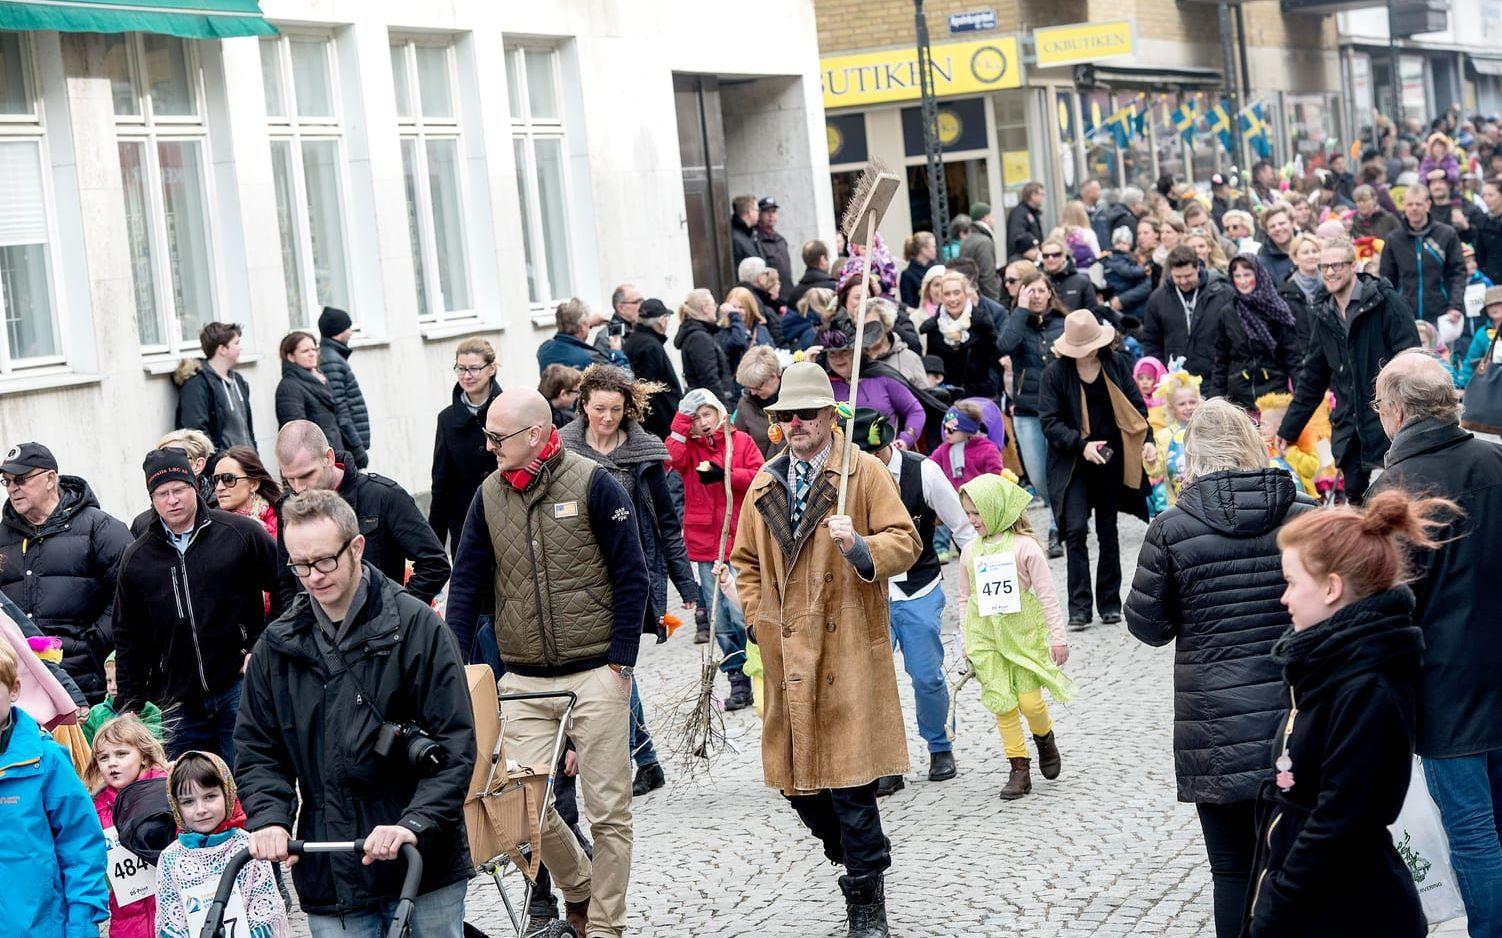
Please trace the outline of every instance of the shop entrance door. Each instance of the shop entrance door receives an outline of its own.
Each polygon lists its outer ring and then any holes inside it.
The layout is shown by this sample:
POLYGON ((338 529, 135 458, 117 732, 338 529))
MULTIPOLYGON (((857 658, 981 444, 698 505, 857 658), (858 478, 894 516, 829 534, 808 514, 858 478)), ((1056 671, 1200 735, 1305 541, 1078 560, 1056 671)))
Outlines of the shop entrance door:
MULTIPOLYGON (((948 207, 948 217, 952 219, 958 214, 968 213, 971 203, 988 199, 990 190, 985 158, 947 162, 943 165, 948 207)), ((907 178, 912 231, 933 231, 933 213, 930 197, 928 168, 925 164, 907 166, 907 178)))
POLYGON ((694 286, 708 288, 717 296, 723 296, 734 280, 731 272, 730 225, 730 201, 725 173, 725 144, 718 79, 714 76, 674 75, 674 90, 685 202, 685 210, 694 286))

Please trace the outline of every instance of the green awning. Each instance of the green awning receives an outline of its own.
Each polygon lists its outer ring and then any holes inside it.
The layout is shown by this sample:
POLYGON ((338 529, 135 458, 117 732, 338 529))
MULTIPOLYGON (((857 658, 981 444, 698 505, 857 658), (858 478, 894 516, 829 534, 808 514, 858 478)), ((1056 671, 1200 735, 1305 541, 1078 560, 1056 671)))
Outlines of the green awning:
POLYGON ((219 39, 232 37, 277 34, 276 28, 265 21, 257 0, 25 0, 0 0, 0 29, 106 33, 141 32, 165 34, 194 39, 219 39))

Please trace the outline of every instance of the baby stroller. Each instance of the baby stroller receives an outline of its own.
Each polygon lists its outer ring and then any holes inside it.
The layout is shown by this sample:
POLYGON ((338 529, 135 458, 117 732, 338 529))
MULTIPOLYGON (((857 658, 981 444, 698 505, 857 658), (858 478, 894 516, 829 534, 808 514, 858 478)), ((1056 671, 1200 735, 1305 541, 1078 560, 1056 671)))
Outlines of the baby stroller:
MULTIPOLYGON (((567 727, 578 698, 570 691, 536 692, 499 695, 488 665, 470 665, 466 669, 475 717, 478 758, 464 810, 473 862, 493 879, 518 938, 579 938, 574 929, 563 920, 554 920, 528 932, 526 912, 536 883, 544 819, 554 803, 555 772, 564 747, 567 727), (546 767, 508 766, 503 745, 505 721, 502 701, 554 699, 566 700, 546 767), (514 902, 507 885, 515 878, 521 879, 521 902, 514 902)), ((476 936, 478 930, 466 925, 467 935, 476 936)))
MULTIPOLYGON (((410 933, 410 920, 422 878, 423 866, 421 856, 415 847, 409 844, 403 844, 399 851, 406 868, 398 900, 386 938, 406 938, 410 933)), ((199 938, 225 938, 225 910, 230 901, 238 874, 251 859, 248 849, 230 858, 222 874, 199 938)), ((289 854, 364 852, 364 841, 330 842, 310 842, 291 840, 287 848, 289 854)))

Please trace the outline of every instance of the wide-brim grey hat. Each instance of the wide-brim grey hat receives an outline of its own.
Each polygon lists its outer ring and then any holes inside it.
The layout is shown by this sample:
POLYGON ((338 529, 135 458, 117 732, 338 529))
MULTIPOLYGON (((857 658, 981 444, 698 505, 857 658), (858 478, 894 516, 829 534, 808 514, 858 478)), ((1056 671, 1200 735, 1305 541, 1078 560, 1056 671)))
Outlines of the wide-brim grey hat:
POLYGON ((820 364, 809 361, 793 363, 782 373, 780 390, 776 402, 763 408, 768 412, 777 412, 837 406, 829 376, 820 364))

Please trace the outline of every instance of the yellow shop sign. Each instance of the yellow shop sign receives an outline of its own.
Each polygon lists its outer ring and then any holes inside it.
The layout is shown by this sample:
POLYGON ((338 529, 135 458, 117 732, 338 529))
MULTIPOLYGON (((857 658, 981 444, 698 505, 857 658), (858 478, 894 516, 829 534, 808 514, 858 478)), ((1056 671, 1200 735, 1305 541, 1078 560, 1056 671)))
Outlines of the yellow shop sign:
MULTIPOLYGON (((920 82, 915 48, 902 48, 821 58, 821 74, 825 109, 831 109, 916 99, 920 97, 920 82)), ((1014 36, 998 36, 980 40, 932 45, 933 75, 936 95, 947 96, 1016 88, 1022 86, 1018 39, 1014 36)))
POLYGON ((1034 35, 1037 65, 1045 68, 1131 55, 1134 51, 1134 36, 1131 22, 1123 20, 1103 23, 1087 23, 1036 29, 1034 35))

